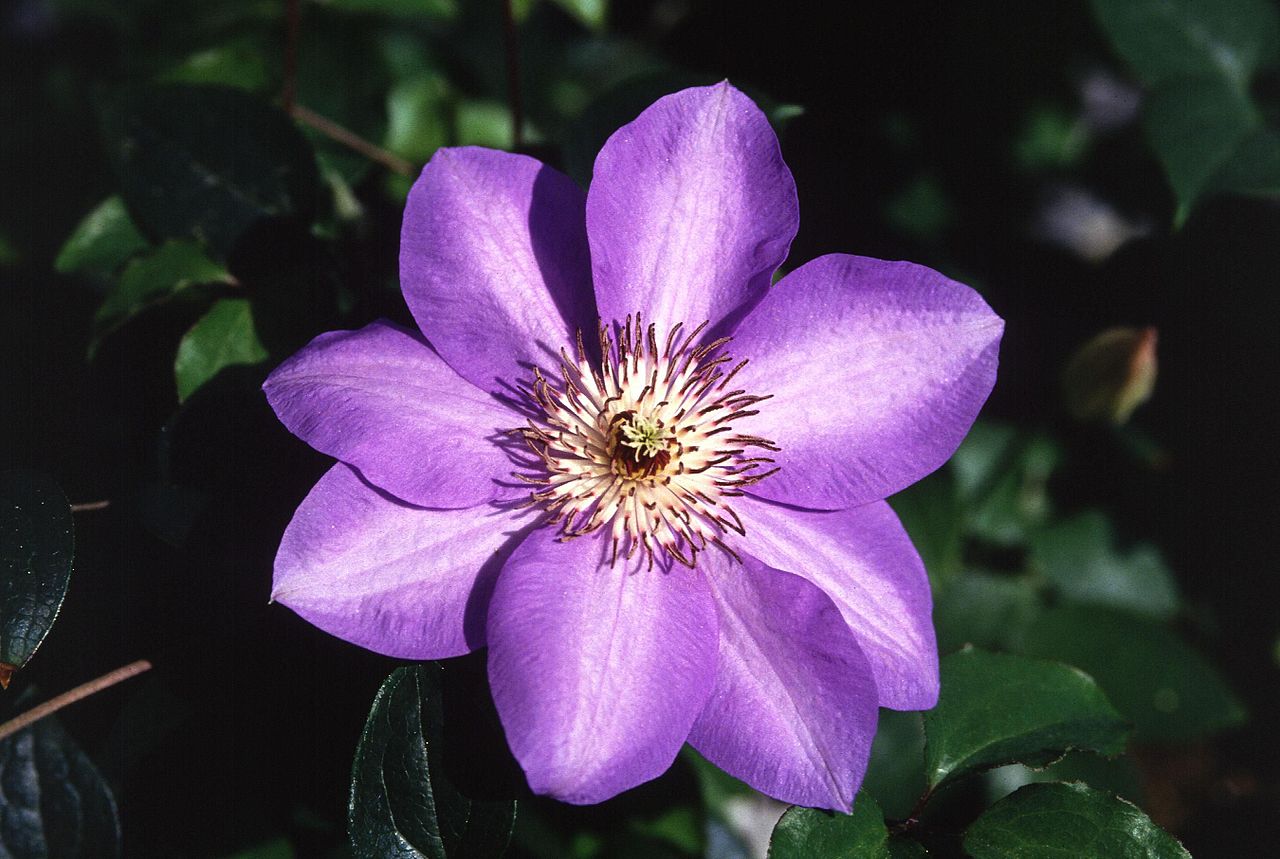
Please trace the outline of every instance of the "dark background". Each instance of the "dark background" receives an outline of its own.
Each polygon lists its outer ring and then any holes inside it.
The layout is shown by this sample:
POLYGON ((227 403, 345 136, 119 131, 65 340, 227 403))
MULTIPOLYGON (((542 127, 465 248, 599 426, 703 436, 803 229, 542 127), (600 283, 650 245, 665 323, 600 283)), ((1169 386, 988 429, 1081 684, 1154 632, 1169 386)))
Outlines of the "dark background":
MULTIPOLYGON (((687 4, 662 1, 615 4, 608 28, 681 68, 729 80, 805 110, 785 128, 782 150, 798 181, 802 221, 791 264, 833 251, 915 260, 971 280, 1008 323, 999 382, 984 415, 1056 433, 1067 455, 1050 489, 1062 511, 1100 506, 1112 514, 1122 537, 1160 545, 1188 599, 1181 630, 1218 665, 1253 714, 1247 726, 1203 743, 1148 752, 1146 774, 1170 796, 1150 808, 1198 856, 1264 856, 1277 809, 1275 536, 1278 513, 1274 407, 1280 291, 1280 210, 1274 202, 1228 197, 1207 200, 1174 232, 1172 195, 1137 123, 1098 136, 1085 157, 1067 167, 1028 169, 1012 156, 1013 142, 1037 105, 1078 109, 1081 76, 1098 67, 1125 75, 1083 3, 687 4), (1153 325, 1160 331, 1157 393, 1134 420, 1163 452, 1157 469, 1137 461, 1111 431, 1074 424, 1063 415, 1058 378, 1070 353, 1093 334, 1112 325, 1153 325), (1037 237, 1030 227, 1054 186, 1066 180, 1087 187, 1152 230, 1094 264, 1037 237), (942 230, 904 232, 885 211, 904 186, 924 174, 943 190, 951 216, 942 230)), ((100 143, 97 110, 102 96, 198 46, 200 30, 181 27, 179 4, 137 4, 126 27, 91 9, 12 1, 0 8, 0 232, 18 252, 0 271, 0 465, 34 467, 55 476, 73 502, 111 499, 109 510, 76 515, 76 570, 60 620, 21 680, 54 693, 140 656, 156 664, 153 672, 64 713, 63 722, 116 789, 129 856, 220 856, 285 833, 302 856, 320 855, 342 841, 352 751, 373 694, 394 664, 329 637, 267 600, 272 556, 291 512, 328 463, 278 426, 257 388, 269 366, 227 370, 179 409, 172 382, 173 348, 193 318, 177 310, 139 319, 87 361, 85 354, 99 287, 52 271, 53 256, 86 211, 118 187, 100 143)), ((369 216, 359 233, 323 243, 298 224, 269 224, 240 243, 229 259, 232 272, 256 290, 290 289, 283 344, 382 315, 408 319, 394 283, 399 210, 376 168, 353 185, 369 216), (342 311, 307 297, 336 281, 350 298, 342 311)), ((312 29, 336 29, 326 10, 310 4, 303 9, 302 64, 312 29)), ((482 75, 446 57, 464 85, 484 90, 482 75)), ((283 50, 283 24, 259 24, 268 45, 283 50)), ((561 153, 551 140, 532 149, 555 164, 561 153)), ((572 30, 569 18, 547 12, 553 28, 572 30)), ((456 675, 473 680, 482 666, 474 659, 456 675)))

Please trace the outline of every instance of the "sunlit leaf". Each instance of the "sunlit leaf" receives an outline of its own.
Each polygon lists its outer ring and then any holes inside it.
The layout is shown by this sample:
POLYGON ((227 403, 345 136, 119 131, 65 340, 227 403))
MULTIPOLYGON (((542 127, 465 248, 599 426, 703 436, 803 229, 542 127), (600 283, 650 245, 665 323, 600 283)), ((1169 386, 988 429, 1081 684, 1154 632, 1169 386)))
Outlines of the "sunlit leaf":
POLYGON ((186 334, 179 343, 174 368, 179 401, 183 401, 202 385, 226 367, 245 364, 256 364, 269 356, 259 339, 255 329, 251 304, 247 299, 230 298, 217 301, 186 334))
POLYGON ((82 220, 60 250, 54 264, 55 268, 61 273, 90 274, 106 277, 111 275, 129 258, 148 247, 148 243, 129 216, 120 197, 112 196, 103 201, 82 220))

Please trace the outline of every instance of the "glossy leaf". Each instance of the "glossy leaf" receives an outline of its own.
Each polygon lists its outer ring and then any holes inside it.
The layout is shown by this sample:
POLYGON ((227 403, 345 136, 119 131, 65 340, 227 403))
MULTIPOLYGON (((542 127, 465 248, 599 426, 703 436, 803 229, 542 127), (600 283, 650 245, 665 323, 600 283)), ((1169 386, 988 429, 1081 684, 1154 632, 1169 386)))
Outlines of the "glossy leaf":
POLYGON ((418 859, 457 859, 501 856, 510 838, 516 812, 514 801, 474 800, 462 794, 444 774, 442 740, 441 667, 435 663, 397 669, 385 682, 376 696, 356 752, 349 805, 349 835, 355 857, 418 859))
POLYGON ((218 86, 165 85, 132 92, 104 110, 103 124, 110 157, 117 171, 124 200, 143 231, 157 238, 193 238, 202 241, 219 254, 226 254, 247 229, 263 219, 297 216, 306 219, 314 213, 320 196, 318 176, 312 149, 290 119, 268 103, 240 89, 218 86))
POLYGON ((817 856, 826 859, 890 859, 888 844, 889 836, 880 810, 874 799, 864 793, 858 793, 851 814, 847 815, 797 806, 793 806, 785 812, 773 831, 768 854, 769 859, 812 859, 817 856))
POLYGON ((196 243, 188 241, 169 241, 148 254, 134 259, 126 266, 118 282, 99 308, 94 318, 94 336, 91 346, 91 353, 99 341, 145 310, 169 301, 201 285, 230 284, 234 280, 224 266, 211 260, 196 243))
POLYGON ((951 460, 960 497, 967 512, 966 525, 968 533, 999 545, 1011 546, 1024 544, 1031 533, 1048 519, 1051 509, 1047 491, 1047 483, 1061 456, 1058 446, 1045 435, 1016 430, 1012 425, 980 421, 972 429, 951 460))
POLYGON ((1062 595, 1074 601, 1109 605, 1163 618, 1171 617, 1177 610, 1179 602, 1176 585, 1159 552, 1153 546, 1140 544, 1122 553, 1113 548, 1114 535, 1106 517, 1098 511, 1087 511, 1038 532, 1031 541, 1031 560, 1036 569, 1050 580, 1062 595))
POLYGON ((130 217, 120 196, 111 196, 93 209, 78 225, 60 250, 54 264, 57 271, 64 273, 110 276, 129 258, 148 247, 148 243, 130 217))
POLYGON ((120 855, 120 829, 114 800, 108 786, 86 755, 77 747, 54 718, 45 718, 0 743, 0 856, 30 859, 53 857, 60 859, 109 859, 120 855))
POLYGON ((0 686, 7 687, 12 674, 24 666, 48 633, 61 607, 70 579, 74 544, 72 515, 69 504, 58 485, 50 477, 30 471, 0 472, 0 686))
POLYGON ((1028 655, 1065 662, 1089 672, 1118 710, 1134 724, 1136 740, 1178 742, 1202 736, 1240 723, 1246 715, 1242 705, 1216 670, 1200 655, 1167 628, 1141 615, 1100 607, 1064 606, 1045 611, 1027 633, 1023 650, 1028 655))
POLYGON ((965 774, 1012 762, 1042 766, 1060 757, 1068 749, 1086 749, 1113 756, 1123 751, 1129 726, 1090 677, 1078 670, 1065 665, 969 648, 943 658, 941 665, 941 693, 938 705, 924 715, 926 774, 931 789, 965 774))
POLYGON ((179 401, 183 401, 202 385, 227 366, 253 364, 266 360, 268 353, 261 343, 255 330, 251 304, 247 299, 231 298, 220 300, 188 331, 179 344, 174 367, 179 401))
POLYGON ((975 859, 1076 859, 1083 856, 1107 857, 1113 859, 1190 859, 1190 854, 1170 835, 1158 827, 1137 807, 1124 800, 1080 784, 1031 784, 992 806, 969 829, 964 839, 965 850, 975 859))

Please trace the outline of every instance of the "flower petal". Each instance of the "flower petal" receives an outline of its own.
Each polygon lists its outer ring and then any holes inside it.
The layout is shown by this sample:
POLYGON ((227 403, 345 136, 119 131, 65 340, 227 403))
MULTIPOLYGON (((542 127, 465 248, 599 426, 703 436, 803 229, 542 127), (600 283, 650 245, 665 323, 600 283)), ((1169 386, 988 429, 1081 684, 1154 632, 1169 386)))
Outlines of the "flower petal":
POLYGON ((660 99, 609 138, 597 157, 587 202, 587 222, 597 301, 605 323, 639 311, 662 332, 680 320, 693 327, 709 319, 713 330, 725 331, 766 293, 774 270, 784 260, 799 223, 795 183, 781 156, 777 138, 758 106, 727 82, 713 86, 687 89, 660 99))
POLYGON ((507 390, 521 363, 552 367, 561 347, 571 347, 578 329, 594 334, 596 319, 586 239, 583 192, 569 178, 529 157, 475 147, 438 150, 415 183, 406 205, 401 238, 401 281, 405 299, 418 324, 441 355, 458 373, 485 391, 507 390))
POLYGON ((755 394, 774 394, 752 421, 751 432, 772 439, 782 448, 774 457, 782 470, 752 491, 777 501, 813 508, 833 509, 882 499, 925 476, 946 461, 967 432, 994 383, 1003 324, 976 292, 920 265, 833 254, 812 261, 784 277, 738 327, 732 347, 733 355, 751 360, 733 382, 755 394))
POLYGON ((284 534, 275 562, 272 599, 288 606, 306 620, 333 635, 379 653, 407 659, 431 659, 457 656, 483 646, 488 602, 497 573, 521 537, 520 523, 510 514, 485 505, 462 510, 431 510, 407 506, 368 484, 350 467, 339 462, 323 476, 299 507, 284 534))
POLYGON ((466 507, 506 494, 498 481, 511 472, 511 462, 498 443, 506 440, 500 433, 523 422, 520 417, 452 371, 421 338, 382 321, 359 330, 324 333, 278 367, 263 386, 272 408, 288 429, 316 449, 354 466, 373 484, 412 504, 431 507, 466 507))
POLYGON ((771 568, 749 557, 743 564, 708 570, 708 581, 716 597, 720 620, 719 659, 714 689, 688 739, 708 760, 763 792, 785 802, 849 812, 866 767, 877 720, 876 685, 858 642, 827 595, 804 579, 771 568))
POLYGON ((489 613, 489 672, 492 692, 512 750, 534 791, 579 804, 599 802, 661 774, 671 765, 710 690, 715 669, 716 612, 704 579, 695 572, 620 562, 612 568, 604 559, 604 539, 584 538, 557 543, 554 528, 544 528, 532 533, 513 555, 498 578, 489 613))
POLYGON ((789 508, 747 496, 735 505, 747 532, 741 550, 769 566, 799 575, 821 588, 834 602, 858 640, 870 664, 878 688, 880 706, 903 710, 928 709, 936 704, 939 686, 936 636, 931 620, 932 600, 924 565, 893 510, 883 501, 835 512, 820 512, 789 508))

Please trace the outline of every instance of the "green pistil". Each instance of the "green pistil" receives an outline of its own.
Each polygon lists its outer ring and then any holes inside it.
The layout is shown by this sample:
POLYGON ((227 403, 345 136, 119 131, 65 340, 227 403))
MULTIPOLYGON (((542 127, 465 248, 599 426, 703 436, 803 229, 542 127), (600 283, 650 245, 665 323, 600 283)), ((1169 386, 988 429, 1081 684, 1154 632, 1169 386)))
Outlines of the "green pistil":
POLYGON ((636 414, 619 426, 622 444, 633 449, 637 460, 654 458, 660 451, 665 449, 669 435, 657 422, 636 414))

